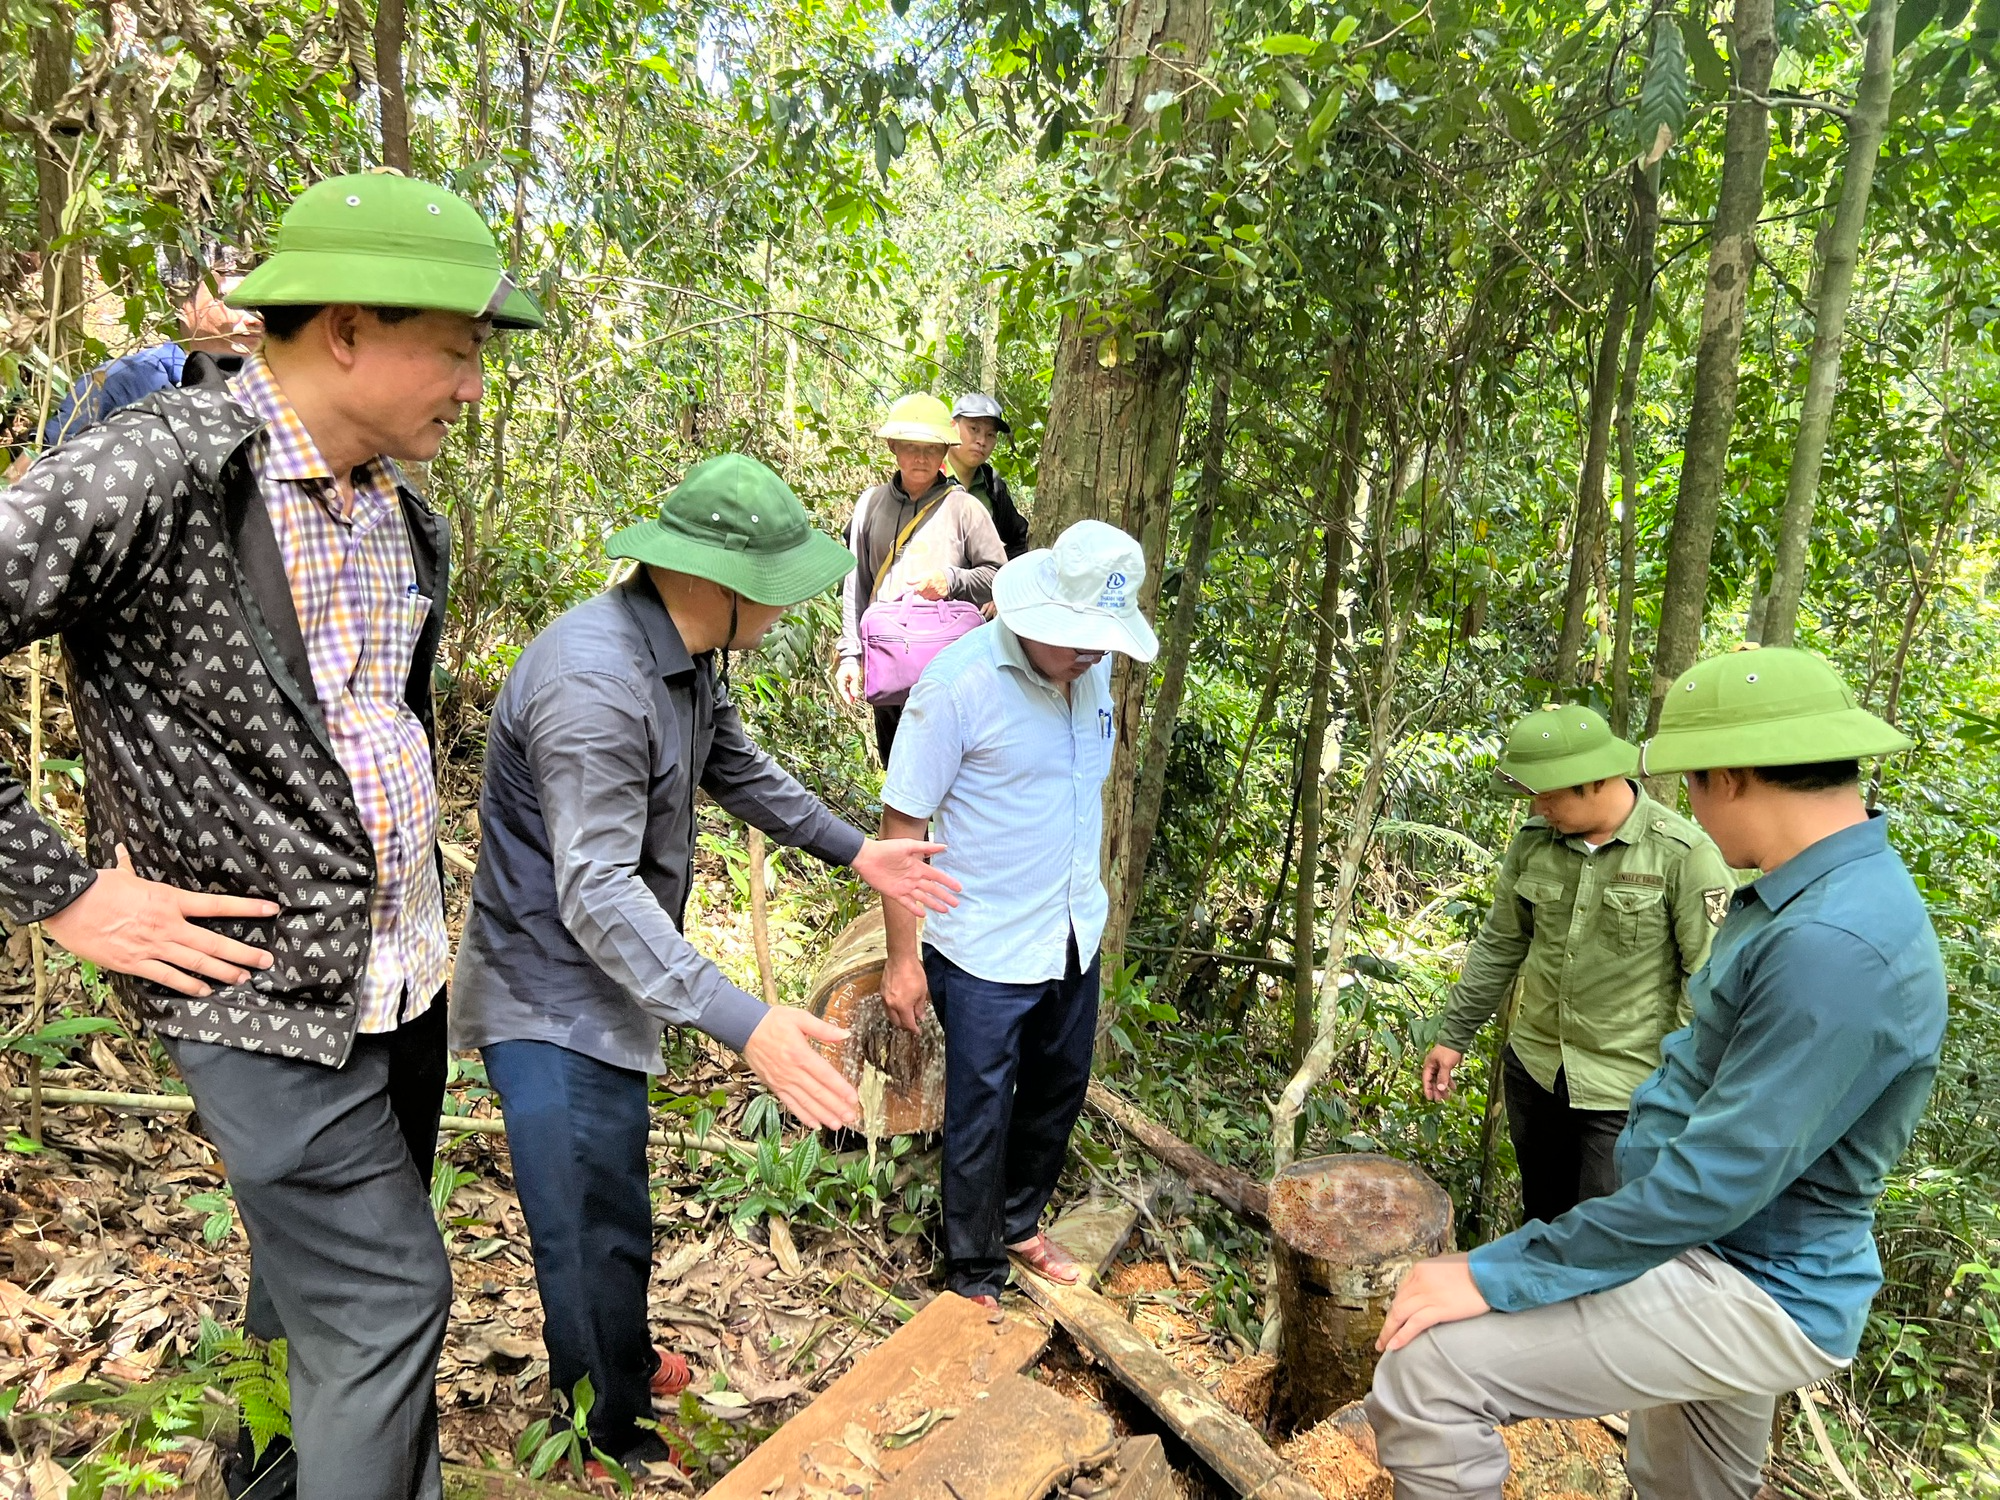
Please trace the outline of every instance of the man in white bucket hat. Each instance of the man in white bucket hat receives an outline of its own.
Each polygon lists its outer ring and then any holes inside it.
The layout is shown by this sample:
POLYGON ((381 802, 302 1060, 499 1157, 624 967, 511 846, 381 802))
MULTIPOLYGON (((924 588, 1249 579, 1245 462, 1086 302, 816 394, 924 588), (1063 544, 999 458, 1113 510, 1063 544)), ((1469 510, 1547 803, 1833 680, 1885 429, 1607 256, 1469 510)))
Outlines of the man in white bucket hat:
POLYGON ((1074 1282, 1078 1264, 1038 1226, 1061 1169, 1088 1083, 1099 995, 1098 949, 1109 905, 1100 877, 1101 791, 1115 749, 1109 652, 1150 662, 1159 642, 1137 603, 1146 568, 1140 543, 1109 524, 1087 519, 1068 528, 1051 548, 1029 552, 1003 566, 992 584, 997 620, 948 646, 930 663, 909 696, 883 788, 885 837, 925 837, 933 823, 946 850, 935 863, 964 884, 959 906, 929 918, 919 947, 917 918, 886 902, 885 1002, 899 1024, 914 1031, 926 1003, 936 1004, 946 1040, 947 1073, 942 1181, 948 1283, 959 1294, 995 1304, 1007 1277, 1008 1250, 1053 1280, 1074 1282))

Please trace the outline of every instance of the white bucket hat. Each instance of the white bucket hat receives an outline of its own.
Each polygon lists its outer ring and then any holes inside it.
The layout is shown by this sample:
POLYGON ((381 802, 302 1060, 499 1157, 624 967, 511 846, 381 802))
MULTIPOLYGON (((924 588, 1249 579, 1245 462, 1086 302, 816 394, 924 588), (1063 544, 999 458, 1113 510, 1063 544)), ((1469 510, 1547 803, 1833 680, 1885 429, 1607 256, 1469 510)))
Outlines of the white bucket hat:
POLYGON ((1081 651, 1119 651, 1139 661, 1151 661, 1158 652, 1158 637, 1139 609, 1138 596, 1147 568, 1141 544, 1119 529, 1097 520, 1082 520, 1069 527, 1051 548, 1031 551, 1005 564, 994 578, 993 597, 999 619, 1019 637, 1081 651))

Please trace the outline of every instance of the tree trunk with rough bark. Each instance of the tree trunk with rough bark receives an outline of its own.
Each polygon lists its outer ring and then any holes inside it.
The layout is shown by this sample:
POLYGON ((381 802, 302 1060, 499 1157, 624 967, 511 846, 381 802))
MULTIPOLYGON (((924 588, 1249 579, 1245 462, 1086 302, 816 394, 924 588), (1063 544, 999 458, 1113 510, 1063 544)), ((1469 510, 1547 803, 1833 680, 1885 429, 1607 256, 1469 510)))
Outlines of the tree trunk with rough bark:
POLYGON ((1661 702, 1675 678, 1695 661, 1701 642, 1711 556, 1739 388, 1739 356, 1748 286, 1755 262, 1755 228, 1763 200, 1763 176, 1769 153, 1769 89, 1778 48, 1772 0, 1737 0, 1731 31, 1733 83, 1725 133, 1724 158, 1713 225, 1693 389, 1675 512, 1671 530, 1647 721, 1648 734, 1657 724, 1661 702))
POLYGON ((404 59, 407 17, 405 0, 378 0, 373 30, 375 66, 381 122, 383 164, 409 175, 412 169, 409 134, 409 114, 405 90, 404 59))
MULTIPOLYGON (((1059 329, 1048 418, 1039 458, 1032 528, 1036 546, 1047 546, 1073 521, 1092 517, 1118 526, 1142 543, 1148 571, 1138 604, 1150 617, 1157 603, 1191 357, 1185 340, 1168 349, 1153 311, 1135 311, 1126 323, 1128 337, 1108 337, 1103 307, 1087 300, 1066 314, 1059 329)), ((1101 182, 1115 185, 1124 170, 1122 142, 1151 120, 1143 101, 1155 92, 1201 87, 1198 76, 1212 43, 1211 0, 1124 0, 1101 95, 1092 169, 1101 182)), ((1111 771, 1105 783, 1102 859, 1108 891, 1120 891, 1126 882, 1140 721, 1151 668, 1119 656, 1113 674, 1115 744, 1111 771)), ((1167 305, 1173 288, 1163 278, 1152 305, 1167 305)), ((1107 944, 1103 950, 1108 968, 1123 956, 1107 944)), ((1100 1018, 1100 1037, 1112 1019, 1108 1006, 1100 1018)))
MULTIPOLYGON (((71 380, 81 372, 70 367, 82 347, 81 314, 84 247, 81 238, 51 251, 62 235, 70 197, 69 165, 46 137, 36 135, 32 145, 37 189, 37 244, 43 248, 42 285, 47 351, 71 380)), ((69 0, 53 0, 47 7, 47 22, 32 28, 30 98, 36 117, 46 120, 53 116, 72 86, 75 40, 69 0)))
POLYGON ((1578 663, 1589 622, 1592 585, 1601 570, 1607 520, 1604 479, 1619 376, 1625 324, 1631 303, 1631 275, 1616 276, 1600 334, 1588 402, 1585 450, 1579 474, 1562 619, 1551 680, 1558 692, 1579 680, 1578 663))
POLYGON ((1814 335, 1773 566, 1771 587, 1762 622, 1761 643, 1781 647, 1793 644, 1817 489, 1838 386, 1845 324, 1878 153, 1888 118, 1894 84, 1894 41, 1899 0, 1872 0, 1865 21, 1866 36, 1863 72, 1849 124, 1849 137, 1840 195, 1820 268, 1814 335))
POLYGON ((1120 952, 1143 890, 1145 868, 1162 805, 1168 762, 1176 730, 1224 478, 1230 400, 1236 349, 1233 337, 1224 343, 1212 376, 1207 430, 1203 445, 1203 459, 1175 611, 1165 635, 1161 660, 1161 680, 1148 721, 1146 746, 1134 800, 1128 855, 1122 888, 1112 891, 1113 905, 1105 945, 1120 952))
POLYGON ((1637 464, 1633 414, 1637 402, 1639 378, 1655 309, 1656 276, 1654 263, 1660 214, 1658 163, 1633 171, 1634 214, 1628 267, 1633 283, 1634 306, 1615 415, 1620 471, 1620 518, 1619 575, 1611 669, 1611 728, 1622 739, 1629 731, 1633 700, 1631 663, 1636 591, 1637 539, 1637 464))

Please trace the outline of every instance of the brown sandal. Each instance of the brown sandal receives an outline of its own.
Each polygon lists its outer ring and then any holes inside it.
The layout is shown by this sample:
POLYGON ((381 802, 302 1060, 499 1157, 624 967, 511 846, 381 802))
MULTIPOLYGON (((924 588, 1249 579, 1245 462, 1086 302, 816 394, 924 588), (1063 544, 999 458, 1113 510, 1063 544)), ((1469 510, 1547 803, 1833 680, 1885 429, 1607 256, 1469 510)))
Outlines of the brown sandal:
POLYGON ((1033 1240, 1009 1248, 1027 1267, 1046 1279, 1060 1284, 1073 1285, 1082 1280, 1083 1268, 1063 1247, 1049 1238, 1046 1233, 1038 1233, 1033 1240))

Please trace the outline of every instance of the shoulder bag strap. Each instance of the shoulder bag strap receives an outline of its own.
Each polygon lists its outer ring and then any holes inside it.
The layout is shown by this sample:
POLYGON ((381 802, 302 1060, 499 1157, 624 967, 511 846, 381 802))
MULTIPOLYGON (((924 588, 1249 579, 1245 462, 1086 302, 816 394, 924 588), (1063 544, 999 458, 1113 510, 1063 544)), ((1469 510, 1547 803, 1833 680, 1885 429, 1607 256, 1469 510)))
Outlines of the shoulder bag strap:
POLYGON ((940 507, 951 491, 945 496, 922 508, 902 529, 896 538, 889 554, 877 571, 871 592, 871 597, 879 594, 886 579, 909 540, 940 507))

